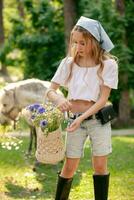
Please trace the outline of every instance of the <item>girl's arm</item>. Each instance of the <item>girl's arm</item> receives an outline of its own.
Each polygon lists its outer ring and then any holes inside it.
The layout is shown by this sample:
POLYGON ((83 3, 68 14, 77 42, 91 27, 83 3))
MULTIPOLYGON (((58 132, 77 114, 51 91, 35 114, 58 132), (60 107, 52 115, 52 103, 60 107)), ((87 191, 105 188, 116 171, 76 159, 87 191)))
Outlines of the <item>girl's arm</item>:
POLYGON ((54 82, 52 82, 50 86, 46 92, 46 97, 48 97, 48 99, 56 104, 59 109, 63 112, 68 111, 71 109, 72 104, 64 97, 59 94, 57 94, 56 90, 58 89, 60 85, 54 82))
POLYGON ((101 93, 100 97, 97 102, 90 107, 87 111, 83 113, 80 117, 82 121, 88 117, 92 115, 97 113, 99 110, 105 106, 107 102, 110 95, 111 90, 112 89, 107 86, 103 85, 102 87, 101 85, 101 93))
POLYGON ((76 130, 78 128, 79 128, 80 125, 83 120, 92 115, 97 113, 100 109, 104 107, 109 97, 111 90, 112 89, 107 86, 103 85, 102 87, 101 85, 101 94, 99 100, 85 112, 80 116, 73 121, 73 122, 67 129, 68 132, 72 132, 76 130))

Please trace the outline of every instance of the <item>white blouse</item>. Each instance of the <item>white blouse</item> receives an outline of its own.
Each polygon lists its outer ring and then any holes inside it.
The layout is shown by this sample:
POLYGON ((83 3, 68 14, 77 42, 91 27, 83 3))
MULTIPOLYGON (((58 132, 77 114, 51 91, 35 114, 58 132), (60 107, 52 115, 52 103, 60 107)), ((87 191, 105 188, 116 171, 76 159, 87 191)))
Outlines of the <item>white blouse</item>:
MULTIPOLYGON (((99 67, 99 65, 98 65, 91 67, 81 67, 74 63, 72 70, 72 75, 70 80, 66 83, 66 81, 69 75, 70 71, 70 65, 72 61, 72 57, 68 57, 70 58, 64 58, 61 62, 54 76, 51 81, 59 84, 68 88, 68 100, 72 99, 74 100, 79 99, 83 100, 92 101, 91 100, 95 102, 98 100, 100 92, 100 79, 97 74, 97 71, 99 67)), ((104 61, 104 66, 102 74, 102 78, 104 82, 103 84, 109 87, 110 88, 117 89, 118 81, 118 66, 115 60, 111 59, 109 59, 104 61)))

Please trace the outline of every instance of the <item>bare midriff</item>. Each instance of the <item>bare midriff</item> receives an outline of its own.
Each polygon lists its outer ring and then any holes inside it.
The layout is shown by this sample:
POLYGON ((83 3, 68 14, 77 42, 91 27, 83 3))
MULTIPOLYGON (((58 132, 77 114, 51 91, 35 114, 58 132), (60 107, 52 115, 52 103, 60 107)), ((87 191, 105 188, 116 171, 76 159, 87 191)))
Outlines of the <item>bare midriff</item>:
POLYGON ((90 108, 95 102, 91 101, 81 100, 69 100, 69 101, 72 105, 72 107, 71 112, 74 113, 84 112, 90 108))

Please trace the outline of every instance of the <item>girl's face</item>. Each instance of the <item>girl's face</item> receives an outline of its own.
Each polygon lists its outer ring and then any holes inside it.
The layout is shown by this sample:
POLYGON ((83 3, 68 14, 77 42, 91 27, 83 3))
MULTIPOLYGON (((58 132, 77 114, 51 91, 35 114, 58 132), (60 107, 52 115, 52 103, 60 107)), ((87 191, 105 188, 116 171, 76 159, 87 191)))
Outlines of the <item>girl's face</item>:
POLYGON ((89 56, 89 54, 91 50, 91 41, 90 39, 86 40, 81 32, 77 31, 74 31, 72 37, 72 48, 74 48, 76 53, 80 56, 82 57, 86 57, 88 54, 89 56))

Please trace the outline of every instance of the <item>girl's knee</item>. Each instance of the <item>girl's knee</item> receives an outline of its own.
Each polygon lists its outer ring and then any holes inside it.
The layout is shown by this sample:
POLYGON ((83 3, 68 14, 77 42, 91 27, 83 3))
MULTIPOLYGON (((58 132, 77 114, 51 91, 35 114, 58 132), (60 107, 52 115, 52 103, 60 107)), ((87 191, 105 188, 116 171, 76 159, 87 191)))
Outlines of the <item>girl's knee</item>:
POLYGON ((72 177, 77 169, 79 163, 79 159, 67 159, 65 162, 64 166, 62 170, 62 173, 61 174, 65 177, 72 177))
POLYGON ((75 171, 75 167, 72 165, 66 164, 64 167, 64 171, 66 171, 68 173, 73 173, 75 171))
POLYGON ((107 166, 106 166, 102 164, 98 164, 94 166, 94 170, 95 174, 106 174, 107 172, 107 166))
POLYGON ((103 174, 107 173, 107 157, 97 157, 93 159, 93 167, 95 174, 103 174))

